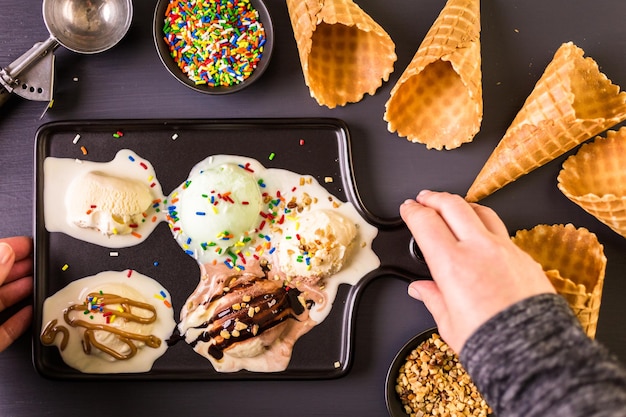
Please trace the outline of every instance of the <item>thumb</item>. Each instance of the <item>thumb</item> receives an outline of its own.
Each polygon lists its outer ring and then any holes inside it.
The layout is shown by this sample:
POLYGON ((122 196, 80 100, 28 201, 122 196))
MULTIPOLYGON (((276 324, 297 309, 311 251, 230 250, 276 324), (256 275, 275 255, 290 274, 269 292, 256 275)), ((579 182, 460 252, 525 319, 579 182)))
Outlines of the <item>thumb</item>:
POLYGON ((4 282, 12 268, 15 258, 15 253, 10 245, 4 242, 0 242, 0 286, 4 282))
POLYGON ((419 280, 413 282, 409 285, 408 292, 410 296, 419 300, 423 301, 425 305, 433 317, 439 328, 440 327, 445 327, 445 321, 448 316, 447 308, 442 295, 437 285, 434 281, 426 280, 419 280))

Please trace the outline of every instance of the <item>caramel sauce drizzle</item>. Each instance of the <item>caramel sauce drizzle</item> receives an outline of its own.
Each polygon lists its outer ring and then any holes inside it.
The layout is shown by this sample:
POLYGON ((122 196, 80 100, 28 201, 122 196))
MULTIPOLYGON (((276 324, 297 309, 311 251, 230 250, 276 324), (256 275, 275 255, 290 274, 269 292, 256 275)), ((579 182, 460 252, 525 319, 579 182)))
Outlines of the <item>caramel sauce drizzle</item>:
POLYGON ((57 326, 57 318, 48 323, 41 335, 41 340, 44 345, 52 345, 58 333, 62 333, 62 338, 60 348, 62 352, 67 346, 68 341, 69 337, 69 333, 68 329, 64 326, 57 326))
MULTIPOLYGON (((64 319, 67 324, 73 327, 81 327, 85 329, 82 342, 83 349, 86 354, 91 354, 92 346, 109 355, 119 360, 131 359, 137 352, 137 347, 134 342, 142 342, 152 348, 158 348, 161 344, 161 339, 153 335, 143 335, 126 331, 104 324, 93 323, 71 316, 72 311, 81 311, 87 313, 97 311, 89 309, 90 304, 86 302, 82 304, 74 304, 64 310, 64 319), (127 345, 130 350, 128 354, 121 353, 97 341, 95 335, 97 331, 105 331, 116 335, 118 340, 127 345)), ((98 300, 98 306, 97 313, 114 315, 121 319, 142 324, 149 324, 155 322, 157 316, 155 306, 113 294, 103 294, 94 291, 87 296, 98 300), (150 311, 151 315, 147 317, 142 317, 132 313, 132 308, 150 311), (120 310, 107 308, 106 306, 118 304, 121 308, 120 310)), ((48 324, 42 333, 41 337, 42 343, 49 345, 53 343, 58 333, 62 333, 61 351, 65 349, 69 335, 68 329, 63 326, 57 326, 56 318, 48 324)))

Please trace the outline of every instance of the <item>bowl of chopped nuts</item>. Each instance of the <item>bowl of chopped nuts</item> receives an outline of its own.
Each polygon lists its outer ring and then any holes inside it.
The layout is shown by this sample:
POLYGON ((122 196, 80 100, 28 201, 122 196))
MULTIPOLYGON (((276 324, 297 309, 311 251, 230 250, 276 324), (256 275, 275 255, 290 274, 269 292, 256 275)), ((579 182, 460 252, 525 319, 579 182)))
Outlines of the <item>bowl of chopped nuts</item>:
POLYGON ((423 416, 435 415, 440 416, 460 415, 489 416, 492 412, 460 363, 458 357, 439 335, 436 328, 431 328, 411 338, 400 350, 395 357, 387 374, 385 392, 386 404, 390 417, 423 416))
POLYGON ((233 93, 241 90, 259 79, 268 66, 273 47, 273 27, 270 15, 262 0, 216 0, 208 2, 197 0, 158 0, 153 18, 153 39, 160 59, 167 71, 183 84, 196 91, 208 94, 219 95, 233 93))

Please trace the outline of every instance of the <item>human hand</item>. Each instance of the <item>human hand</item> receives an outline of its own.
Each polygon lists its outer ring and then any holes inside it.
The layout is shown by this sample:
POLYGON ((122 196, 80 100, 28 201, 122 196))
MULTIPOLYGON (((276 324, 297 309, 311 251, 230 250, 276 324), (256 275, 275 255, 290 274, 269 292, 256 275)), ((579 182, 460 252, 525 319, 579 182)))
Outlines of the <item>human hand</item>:
POLYGON ((494 211, 484 206, 468 203, 457 195, 422 190, 415 200, 407 200, 400 206, 400 214, 412 233, 429 267, 433 281, 423 280, 412 282, 407 292, 413 297, 423 301, 435 320, 441 336, 454 351, 459 353, 470 335, 482 324, 501 311, 525 298, 543 293, 555 293, 554 289, 539 264, 512 242, 504 224, 494 211))
MULTIPOLYGON (((32 274, 33 270, 32 251, 32 240, 27 237, 13 237, 0 240, 0 312, 14 305, 29 296, 33 290, 33 283, 32 274)), ((22 334, 26 331, 32 319, 32 306, 28 305, 20 310, 0 325, 0 352, 4 350, 22 334)))

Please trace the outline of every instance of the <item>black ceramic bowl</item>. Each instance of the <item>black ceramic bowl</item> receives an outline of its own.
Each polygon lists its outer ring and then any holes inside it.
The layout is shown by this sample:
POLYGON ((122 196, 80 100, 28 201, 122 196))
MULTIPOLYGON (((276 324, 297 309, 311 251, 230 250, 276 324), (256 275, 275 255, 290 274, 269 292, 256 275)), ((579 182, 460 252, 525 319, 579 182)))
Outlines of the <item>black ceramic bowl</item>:
POLYGON ((153 20, 153 39, 159 56, 161 61, 167 70, 179 81, 188 87, 196 91, 207 94, 219 95, 232 93, 242 90, 259 79, 267 67, 269 63, 273 48, 274 39, 273 24, 269 13, 263 1, 261 0, 250 0, 252 7, 258 11, 259 20, 263 26, 265 33, 265 44, 262 56, 253 72, 243 81, 237 84, 226 86, 211 86, 204 84, 197 84, 186 75, 178 66, 175 60, 171 56, 169 47, 164 38, 164 32, 163 32, 165 13, 171 0, 158 0, 155 10, 153 20))
POLYGON ((423 342, 430 338, 433 334, 437 334, 437 328, 431 328, 413 337, 402 347, 393 360, 386 376, 385 397, 386 404, 390 417, 407 417, 408 415, 405 411, 399 396, 398 395, 395 390, 396 382, 401 367, 405 362, 408 354, 423 342))

